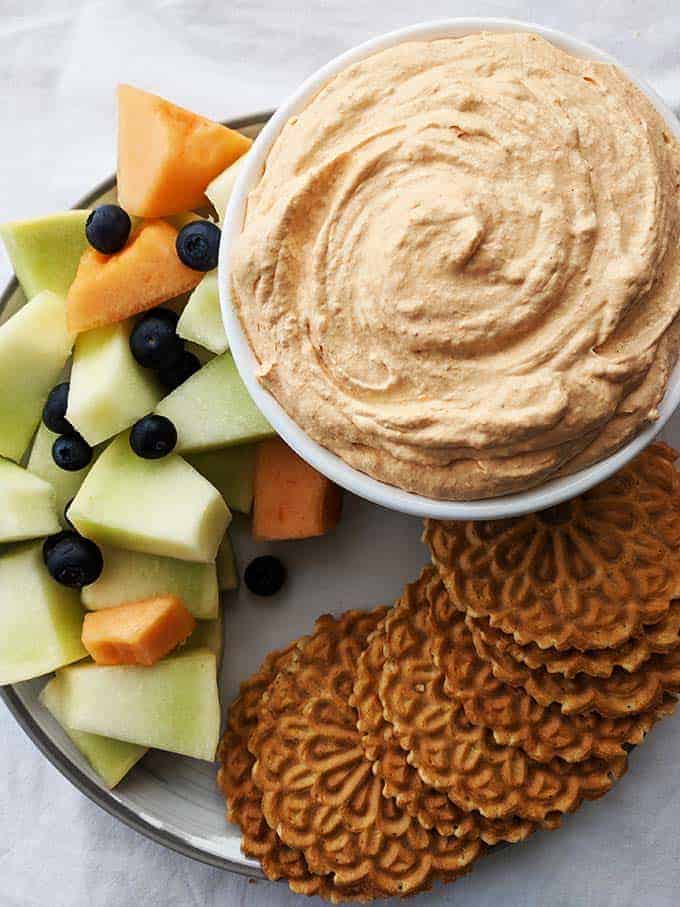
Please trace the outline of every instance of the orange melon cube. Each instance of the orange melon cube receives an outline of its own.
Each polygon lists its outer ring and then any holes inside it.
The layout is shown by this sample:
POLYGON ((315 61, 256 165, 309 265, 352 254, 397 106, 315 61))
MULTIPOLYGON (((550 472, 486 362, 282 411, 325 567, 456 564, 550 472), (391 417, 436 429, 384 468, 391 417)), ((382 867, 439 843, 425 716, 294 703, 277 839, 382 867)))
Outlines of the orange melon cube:
POLYGON ((189 268, 180 261, 175 246, 178 231, 164 220, 146 222, 133 233, 126 246, 119 252, 112 255, 104 255, 91 248, 86 249, 81 258, 76 275, 67 295, 67 324, 70 331, 77 333, 121 321, 195 288, 203 277, 203 273, 189 268))
POLYGON ((195 619, 177 596, 162 595, 85 614, 82 632, 82 643, 97 664, 106 665, 153 665, 187 639, 196 625, 195 619))
POLYGON ((254 495, 252 535, 258 541, 301 539, 321 535, 334 528, 340 518, 342 505, 342 492, 337 486, 306 463, 279 438, 272 438, 259 443, 256 453, 254 479, 254 495))
POLYGON ((148 218, 163 217, 206 205, 205 189, 211 181, 249 149, 252 140, 235 131, 173 104, 162 98, 129 85, 120 85, 118 89, 118 193, 120 204, 128 213, 148 218))

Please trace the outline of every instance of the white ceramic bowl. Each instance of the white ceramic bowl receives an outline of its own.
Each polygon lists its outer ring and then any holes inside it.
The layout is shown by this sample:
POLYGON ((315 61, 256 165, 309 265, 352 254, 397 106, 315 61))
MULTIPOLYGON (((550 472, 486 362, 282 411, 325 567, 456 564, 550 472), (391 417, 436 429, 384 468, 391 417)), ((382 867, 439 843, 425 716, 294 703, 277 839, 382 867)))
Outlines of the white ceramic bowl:
POLYGON ((519 21, 496 18, 459 18, 428 22, 394 31, 364 43, 334 59, 315 73, 281 105, 257 138, 245 161, 231 197, 223 227, 219 266, 219 284, 223 318, 236 365, 253 399, 278 433, 301 457, 340 486, 374 503, 412 515, 454 519, 486 519, 508 517, 546 508, 573 497, 610 476, 644 448, 664 426, 680 402, 680 363, 675 367, 660 406, 658 420, 616 453, 572 475, 553 479, 531 490, 483 500, 466 502, 435 500, 385 484, 355 469, 310 438, 256 378, 256 361, 231 300, 229 272, 232 246, 242 229, 247 197, 260 178, 269 150, 288 119, 300 111, 329 79, 350 65, 374 53, 403 42, 460 36, 484 30, 496 32, 527 31, 536 33, 573 55, 618 65, 649 98, 675 135, 680 139, 680 122, 648 84, 605 52, 558 31, 519 21))

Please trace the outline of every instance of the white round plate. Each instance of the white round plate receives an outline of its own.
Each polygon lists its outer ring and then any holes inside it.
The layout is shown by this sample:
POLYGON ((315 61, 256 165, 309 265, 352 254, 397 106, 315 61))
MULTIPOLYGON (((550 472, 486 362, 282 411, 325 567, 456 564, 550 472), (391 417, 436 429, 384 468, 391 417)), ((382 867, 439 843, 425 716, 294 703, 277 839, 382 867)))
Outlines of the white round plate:
MULTIPOLYGON (((288 582, 274 599, 257 599, 244 586, 224 596, 225 647, 221 680, 221 696, 225 708, 237 693, 240 682, 256 670, 267 653, 310 631, 318 615, 326 612, 339 613, 351 607, 368 608, 395 600, 406 583, 415 579, 428 558, 420 539, 422 525, 418 518, 384 509, 347 493, 342 520, 333 535, 305 541, 264 545, 252 543, 248 519, 236 514, 231 531, 240 573, 254 555, 271 552, 278 555, 288 567, 288 582)), ((118 819, 157 842, 202 862, 257 878, 263 877, 256 863, 241 855, 239 830, 225 821, 223 801, 216 787, 216 765, 155 751, 148 754, 113 792, 106 789, 37 698, 46 678, 0 688, 0 695, 21 726, 54 766, 88 797, 118 819)), ((0 323, 22 303, 23 296, 14 281, 0 300, 0 323)), ((113 197, 113 177, 82 200, 77 207, 88 207, 113 197)), ((264 114, 227 124, 254 136, 270 115, 264 114)), ((666 427, 663 437, 680 445, 680 417, 676 415, 666 427)), ((525 846, 536 846, 536 838, 525 846)))

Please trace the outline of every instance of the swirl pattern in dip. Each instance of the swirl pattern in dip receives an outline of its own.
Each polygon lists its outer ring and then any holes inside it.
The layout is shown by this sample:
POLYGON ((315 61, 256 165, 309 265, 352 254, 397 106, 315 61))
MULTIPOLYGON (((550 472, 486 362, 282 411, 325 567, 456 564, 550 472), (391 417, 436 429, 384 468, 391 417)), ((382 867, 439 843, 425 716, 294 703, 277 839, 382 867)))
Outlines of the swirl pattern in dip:
POLYGON ((449 499, 481 498, 534 486, 552 474, 574 470, 604 457, 653 420, 678 350, 680 297, 679 145, 645 96, 615 67, 574 58, 532 34, 475 34, 464 38, 402 44, 358 63, 332 79, 299 115, 289 121, 271 149, 262 178, 248 199, 247 217, 232 260, 232 294, 259 366, 259 379, 308 434, 361 471, 420 494, 449 499))

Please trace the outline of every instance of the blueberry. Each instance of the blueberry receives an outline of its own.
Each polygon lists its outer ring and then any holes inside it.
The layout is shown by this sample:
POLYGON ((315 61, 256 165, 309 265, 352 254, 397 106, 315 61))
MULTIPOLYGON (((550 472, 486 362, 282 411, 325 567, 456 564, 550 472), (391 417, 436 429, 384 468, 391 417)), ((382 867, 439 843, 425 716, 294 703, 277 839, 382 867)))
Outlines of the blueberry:
POLYGON ((184 342, 176 335, 177 315, 170 310, 159 308, 147 312, 136 325, 130 337, 130 349, 136 361, 142 366, 148 368, 162 369, 169 368, 175 365, 181 360, 184 349, 184 342))
POLYGON ((50 536, 45 539, 42 550, 43 555, 43 559, 46 565, 51 551, 56 544, 65 538, 71 538, 75 533, 69 530, 65 530, 50 536))
POLYGON ((52 457, 58 467, 67 471, 78 471, 84 468, 91 462, 93 453, 91 447, 79 433, 63 434, 55 440, 52 449, 52 457))
POLYGON ((195 270, 205 272, 212 270, 217 267, 221 232, 218 226, 208 220, 199 220, 187 224, 179 231, 176 241, 176 250, 181 261, 188 267, 195 270))
POLYGON ((81 588, 96 581, 101 574, 103 567, 103 558, 100 550, 94 542, 79 535, 75 532, 67 531, 47 539, 43 547, 43 552, 47 568, 53 579, 63 585, 74 588, 81 588))
POLYGON ((244 574, 245 584, 252 593, 259 596, 272 596, 280 590, 286 580, 286 569, 279 559, 270 555, 256 557, 247 567, 244 574))
POLYGON ((87 219, 85 230, 87 239, 91 246, 101 253, 109 255, 118 252, 126 245, 131 229, 131 221, 127 212, 117 205, 111 204, 105 204, 94 209, 87 219))
POLYGON ((133 451, 140 457, 147 459, 159 459, 171 453, 177 442, 177 431, 172 421, 163 416, 152 414, 144 417, 136 422, 133 426, 130 433, 130 445, 133 451))
POLYGON ((172 391, 200 369, 201 365, 199 359, 192 353, 188 351, 184 351, 181 358, 177 364, 165 369, 159 369, 158 373, 158 377, 161 383, 168 391, 172 391))
POLYGON ((42 419, 46 427, 53 432, 59 434, 68 434, 73 432, 73 428, 65 417, 68 402, 69 382, 64 382, 55 386, 50 392, 43 409, 42 419))

